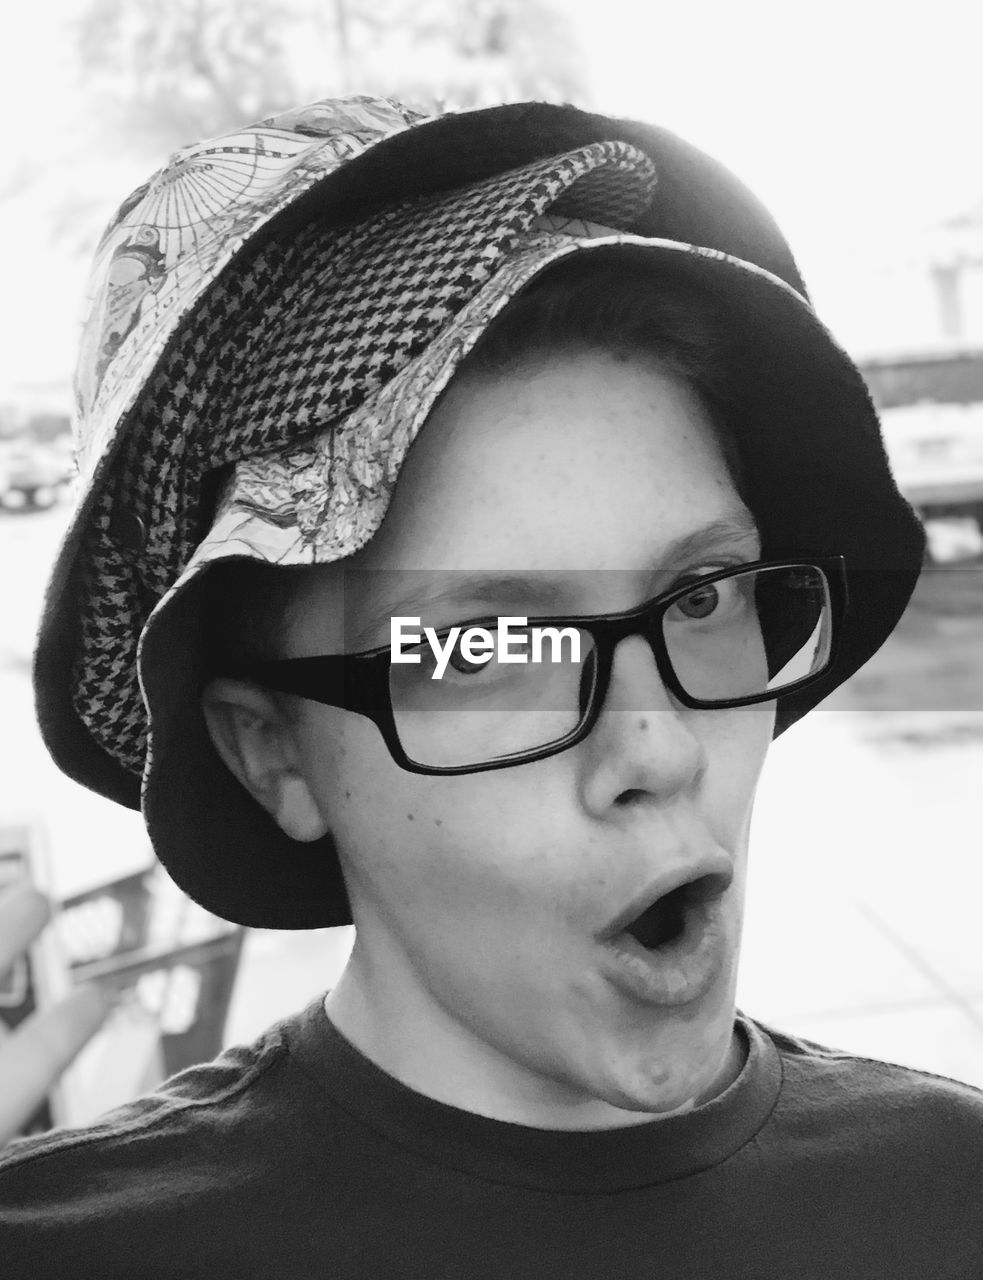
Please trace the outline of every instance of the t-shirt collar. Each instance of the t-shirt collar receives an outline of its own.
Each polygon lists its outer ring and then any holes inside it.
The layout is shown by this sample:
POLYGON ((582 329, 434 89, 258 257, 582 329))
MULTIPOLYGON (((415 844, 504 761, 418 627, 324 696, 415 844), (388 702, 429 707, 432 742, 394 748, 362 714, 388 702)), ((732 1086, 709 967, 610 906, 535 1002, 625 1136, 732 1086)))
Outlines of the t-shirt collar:
POLYGON ((329 1020, 320 997, 290 1027, 286 1037, 292 1059, 347 1114, 399 1146, 414 1151, 424 1159, 492 1181, 542 1190, 585 1194, 626 1190, 682 1178, 721 1163, 750 1141, 766 1122, 777 1100, 781 1082, 781 1064, 775 1047, 755 1023, 738 1013, 735 1028, 748 1047, 744 1067, 730 1086, 713 1100, 689 1112, 623 1128, 584 1131, 546 1130, 481 1116, 431 1098, 403 1084, 360 1052, 329 1020))

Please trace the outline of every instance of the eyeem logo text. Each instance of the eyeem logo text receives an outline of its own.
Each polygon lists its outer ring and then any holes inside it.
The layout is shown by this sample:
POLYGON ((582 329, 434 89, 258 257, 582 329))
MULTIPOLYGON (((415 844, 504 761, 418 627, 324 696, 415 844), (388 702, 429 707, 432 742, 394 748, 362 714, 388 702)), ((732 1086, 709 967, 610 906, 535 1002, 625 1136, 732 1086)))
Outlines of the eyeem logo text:
POLYGON ((435 628, 422 626, 420 617, 391 617, 391 659, 393 663, 420 664, 421 658, 420 647, 425 637, 434 656, 436 666, 431 675, 432 680, 442 678, 452 655, 457 649, 468 663, 485 664, 493 658, 499 663, 514 664, 543 661, 544 641, 549 643, 550 661, 559 662, 564 660, 562 645, 568 638, 571 647, 569 660, 576 664, 580 662, 581 633, 574 627, 528 626, 526 617, 499 617, 495 631, 479 626, 450 628, 442 646, 435 628))

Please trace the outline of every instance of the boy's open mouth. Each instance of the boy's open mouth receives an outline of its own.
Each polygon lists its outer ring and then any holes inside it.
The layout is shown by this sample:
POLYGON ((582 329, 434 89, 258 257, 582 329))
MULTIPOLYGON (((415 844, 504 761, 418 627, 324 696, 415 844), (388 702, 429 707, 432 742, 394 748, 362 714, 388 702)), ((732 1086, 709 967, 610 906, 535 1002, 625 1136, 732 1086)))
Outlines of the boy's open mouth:
POLYGON ((685 931, 694 907, 707 903, 722 895, 730 884, 730 876, 719 873, 710 873, 681 884, 658 898, 624 926, 624 930, 648 950, 654 950, 667 946, 680 938, 685 931))
POLYGON ((733 881, 734 869, 727 856, 711 850, 706 856, 658 876, 630 902, 597 938, 604 948, 604 970, 617 990, 634 1002, 663 1009, 692 1004, 706 994, 726 970, 733 932, 728 926, 722 899, 733 881))

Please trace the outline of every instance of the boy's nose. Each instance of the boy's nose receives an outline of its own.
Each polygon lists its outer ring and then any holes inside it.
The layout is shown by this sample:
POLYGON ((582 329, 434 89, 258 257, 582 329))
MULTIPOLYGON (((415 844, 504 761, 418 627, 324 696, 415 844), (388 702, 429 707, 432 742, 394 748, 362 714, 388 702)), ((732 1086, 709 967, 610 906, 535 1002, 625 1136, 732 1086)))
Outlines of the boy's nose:
POLYGON ((707 758, 703 740, 694 732, 693 718, 705 714, 678 706, 662 682, 650 645, 639 635, 622 640, 615 652, 609 688, 598 721, 582 746, 581 785, 584 802, 591 811, 600 815, 613 805, 646 800, 660 803, 698 787, 706 769, 707 758))

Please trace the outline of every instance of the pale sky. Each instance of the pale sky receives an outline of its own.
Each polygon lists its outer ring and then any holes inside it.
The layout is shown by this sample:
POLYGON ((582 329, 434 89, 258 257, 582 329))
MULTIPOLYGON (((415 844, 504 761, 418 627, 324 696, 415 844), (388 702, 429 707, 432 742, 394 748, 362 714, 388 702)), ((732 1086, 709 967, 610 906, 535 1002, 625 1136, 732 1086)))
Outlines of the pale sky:
POLYGON ((888 222, 898 226, 919 225, 983 198, 981 83, 983 9, 977 0, 942 0, 912 4, 901 0, 827 0, 807 6, 791 0, 743 0, 645 5, 628 0, 607 0, 587 22, 598 99, 609 109, 644 116, 676 130, 732 167, 772 209, 795 247, 810 248, 849 235, 852 224, 869 232, 888 222))
MULTIPOLYGON (((664 124, 718 157, 744 179, 772 211, 792 243, 821 310, 823 272, 842 247, 881 239, 945 218, 983 200, 980 93, 983 10, 976 0, 942 0, 906 6, 902 0, 825 0, 808 8, 791 0, 647 0, 562 0, 557 6, 576 23, 588 55, 592 108, 664 124)), ((59 140, 81 107, 64 58, 66 22, 80 0, 35 0, 6 8, 0 23, 0 106, 4 123, 5 181, 26 154, 51 156, 46 173, 30 199, 0 201, 0 395, 12 386, 62 380, 71 364, 85 266, 49 242, 43 228, 45 207, 86 171, 59 163, 59 140)), ((84 179, 109 212, 146 173, 122 170, 103 154, 84 179)))

